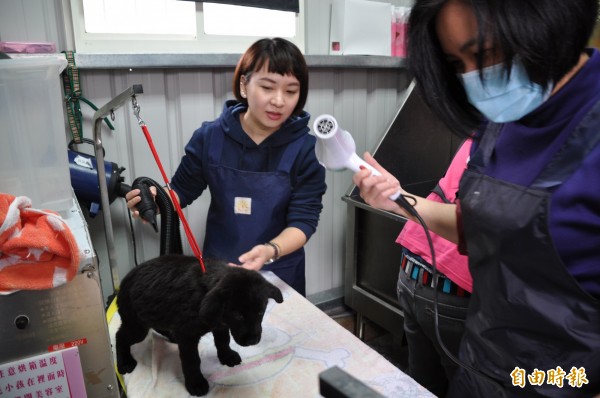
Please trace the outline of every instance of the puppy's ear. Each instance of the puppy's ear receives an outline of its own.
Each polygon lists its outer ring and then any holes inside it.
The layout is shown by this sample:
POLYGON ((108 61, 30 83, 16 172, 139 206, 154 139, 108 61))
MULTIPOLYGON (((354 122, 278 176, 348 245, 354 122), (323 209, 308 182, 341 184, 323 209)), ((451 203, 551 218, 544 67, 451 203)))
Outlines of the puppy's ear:
POLYGON ((281 292, 279 288, 268 282, 267 283, 267 290, 268 296, 269 298, 273 298, 277 303, 282 303, 283 301, 283 297, 281 292))
POLYGON ((214 323, 219 321, 223 314, 224 306, 224 300, 219 290, 219 289, 214 288, 209 291, 203 299, 201 303, 199 312, 201 319, 209 320, 210 324, 214 324, 214 323))

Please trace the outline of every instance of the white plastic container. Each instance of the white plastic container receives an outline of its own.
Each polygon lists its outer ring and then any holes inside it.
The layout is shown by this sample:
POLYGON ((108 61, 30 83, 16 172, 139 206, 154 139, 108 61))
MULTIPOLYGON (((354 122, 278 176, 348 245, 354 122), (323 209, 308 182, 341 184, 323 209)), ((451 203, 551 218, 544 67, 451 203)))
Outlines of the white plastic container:
POLYGON ((0 60, 0 130, 0 192, 8 193, 16 196, 26 196, 31 199, 33 208, 54 210, 64 214, 72 207, 73 199, 68 161, 67 140, 62 88, 60 74, 66 67, 68 61, 57 56, 40 56, 0 60))

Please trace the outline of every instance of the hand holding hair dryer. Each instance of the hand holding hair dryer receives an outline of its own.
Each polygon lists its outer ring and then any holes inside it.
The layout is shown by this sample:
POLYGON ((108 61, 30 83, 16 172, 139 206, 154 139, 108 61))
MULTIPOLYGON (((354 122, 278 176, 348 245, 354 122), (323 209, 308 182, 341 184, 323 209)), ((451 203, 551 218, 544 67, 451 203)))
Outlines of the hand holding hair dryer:
MULTIPOLYGON (((356 147, 354 140, 350 133, 340 128, 335 118, 330 115, 324 114, 317 117, 314 122, 313 127, 317 140, 315 151, 318 161, 326 168, 330 170, 338 170, 349 169, 357 173, 363 167, 369 169, 373 175, 382 175, 379 171, 367 163, 355 153, 356 147)), ((400 195, 400 191, 390 196, 390 199, 395 201, 400 195)))

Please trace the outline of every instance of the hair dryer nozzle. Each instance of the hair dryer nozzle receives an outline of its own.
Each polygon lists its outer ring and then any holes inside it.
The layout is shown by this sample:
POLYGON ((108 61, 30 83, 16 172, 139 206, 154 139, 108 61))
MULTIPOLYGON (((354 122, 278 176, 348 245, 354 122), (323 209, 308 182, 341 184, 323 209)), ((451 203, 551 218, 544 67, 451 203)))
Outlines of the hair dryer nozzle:
MULTIPOLYGON (((382 175, 379 171, 366 162, 355 153, 356 149, 355 143, 350 133, 340 128, 339 127, 335 118, 330 115, 324 114, 315 119, 313 126, 315 134, 318 139, 315 148, 316 158, 326 169, 335 170, 349 169, 357 173, 362 168, 366 168, 370 170, 373 175, 382 175)), ((400 191, 390 196, 390 199, 395 200, 399 197, 400 191)))
POLYGON ((137 206, 140 216, 144 220, 151 224, 156 233, 158 231, 158 227, 156 219, 157 207, 152 194, 148 185, 139 182, 139 178, 133 182, 132 189, 140 189, 140 196, 141 200, 137 206))
POLYGON ((375 174, 379 174, 379 172, 363 160, 355 153, 356 149, 355 143, 350 133, 340 128, 335 118, 330 115, 324 114, 316 118, 313 125, 315 134, 318 139, 316 145, 315 150, 317 158, 322 165, 328 169, 335 170, 349 169, 356 172, 363 166, 369 169, 375 174))
POLYGON ((324 139, 328 139, 332 137, 337 133, 338 129, 338 125, 336 119, 330 115, 325 114, 318 116, 313 125, 314 131, 318 138, 324 139))

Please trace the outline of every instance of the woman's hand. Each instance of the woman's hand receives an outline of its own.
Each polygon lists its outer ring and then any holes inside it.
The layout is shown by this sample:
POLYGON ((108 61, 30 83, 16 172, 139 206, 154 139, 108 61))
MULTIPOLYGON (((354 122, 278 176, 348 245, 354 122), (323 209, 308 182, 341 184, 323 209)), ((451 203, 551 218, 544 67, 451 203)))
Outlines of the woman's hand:
MULTIPOLYGON (((139 212, 136 206, 142 200, 140 196, 140 189, 133 189, 127 193, 125 197, 128 209, 130 210, 134 218, 139 217, 139 212)), ((156 187, 150 185, 149 189, 151 193, 154 201, 157 194, 156 187)), ((143 222, 146 223, 146 221, 142 219, 143 222)))
MULTIPOLYGON (((259 271, 264 265, 267 262, 274 257, 275 253, 273 248, 267 245, 261 244, 255 246, 249 251, 241 255, 238 259, 240 262, 239 266, 251 270, 259 271)), ((235 264, 229 264, 232 265, 237 265, 235 264)))
POLYGON ((368 204, 373 207, 392 212, 404 214, 404 212, 399 205, 389 198, 401 190, 400 182, 379 164, 368 152, 365 152, 364 159, 368 164, 372 166, 382 174, 379 176, 375 175, 367 168, 361 170, 354 174, 353 181, 359 189, 361 198, 368 204))

